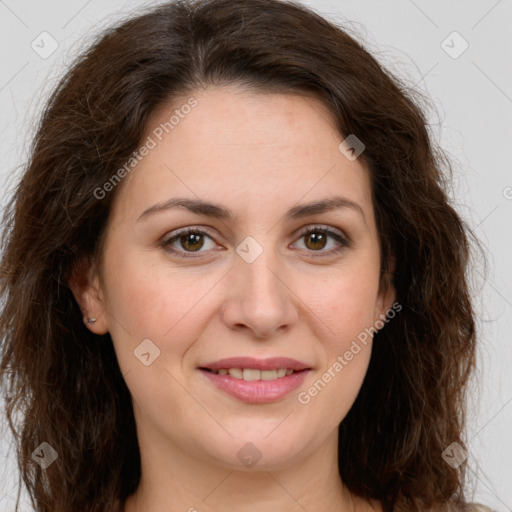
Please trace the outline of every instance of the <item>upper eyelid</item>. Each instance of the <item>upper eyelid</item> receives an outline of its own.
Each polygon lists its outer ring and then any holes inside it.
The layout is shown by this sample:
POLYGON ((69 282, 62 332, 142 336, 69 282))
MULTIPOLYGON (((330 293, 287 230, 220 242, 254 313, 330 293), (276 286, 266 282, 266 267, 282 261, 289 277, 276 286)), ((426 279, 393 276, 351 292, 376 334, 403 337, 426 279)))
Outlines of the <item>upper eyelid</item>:
POLYGON ((309 231, 314 230, 325 231, 334 234, 338 235, 348 240, 349 238, 343 230, 330 226, 323 225, 319 224, 314 224, 306 226, 300 229, 297 234, 303 235, 308 233, 309 231))
POLYGON ((195 233, 205 234, 213 239, 215 235, 210 229, 202 226, 194 227, 195 226, 189 227, 179 228, 163 236, 162 239, 165 242, 169 241, 173 239, 184 235, 190 232, 195 233))

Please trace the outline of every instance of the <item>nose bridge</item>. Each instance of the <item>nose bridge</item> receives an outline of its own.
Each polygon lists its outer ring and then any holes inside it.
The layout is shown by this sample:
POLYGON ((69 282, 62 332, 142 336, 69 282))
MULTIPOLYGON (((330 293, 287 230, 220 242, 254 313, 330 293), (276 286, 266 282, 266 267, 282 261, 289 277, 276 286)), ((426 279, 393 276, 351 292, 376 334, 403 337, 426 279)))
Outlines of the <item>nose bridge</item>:
MULTIPOLYGON (((275 307, 281 302, 284 297, 282 288, 283 284, 276 276, 280 264, 272 247, 267 243, 265 249, 262 245, 260 249, 252 242, 248 241, 246 247, 248 245, 251 252, 251 259, 245 259, 242 255, 236 265, 241 281, 241 292, 246 302, 254 302, 253 306, 263 310, 263 306, 266 304, 268 309, 275 307)), ((269 242, 269 236, 265 242, 269 242)))
POLYGON ((291 290, 285 283, 285 274, 284 265, 279 256, 270 244, 271 237, 267 237, 265 247, 254 239, 247 238, 237 248, 238 255, 233 268, 234 289, 230 295, 231 301, 226 319, 231 325, 244 326, 252 330, 259 337, 269 336, 275 331, 296 321, 297 315, 291 290))
POLYGON ((272 254, 272 249, 268 248, 251 263, 244 261, 239 261, 237 265, 239 271, 242 284, 243 294, 247 299, 267 299, 267 303, 276 302, 281 298, 282 292, 281 288, 284 284, 278 279, 279 269, 279 264, 276 257, 272 254))

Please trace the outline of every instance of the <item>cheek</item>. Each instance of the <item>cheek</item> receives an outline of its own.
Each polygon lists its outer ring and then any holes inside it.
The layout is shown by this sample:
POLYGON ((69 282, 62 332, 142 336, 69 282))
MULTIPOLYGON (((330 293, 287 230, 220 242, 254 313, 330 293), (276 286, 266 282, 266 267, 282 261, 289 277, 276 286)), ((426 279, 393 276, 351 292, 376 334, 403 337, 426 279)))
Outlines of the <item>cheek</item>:
POLYGON ((338 424, 347 413, 357 396, 367 371, 371 353, 373 328, 375 320, 375 308, 378 291, 378 268, 373 261, 370 265, 360 261, 357 269, 353 266, 348 266, 336 274, 336 278, 329 279, 313 294, 309 294, 308 305, 324 327, 322 359, 316 380, 306 389, 301 402, 311 408, 312 414, 328 414, 334 425, 338 424))
POLYGON ((352 354, 350 361, 345 358, 346 351, 329 360, 329 362, 309 385, 298 395, 299 407, 303 407, 309 419, 315 418, 319 428, 330 430, 337 428, 351 408, 358 395, 367 372, 371 351, 370 344, 366 347, 360 344, 356 354, 352 354))
POLYGON ((182 364, 185 355, 199 336, 209 318, 208 293, 219 279, 217 275, 192 276, 182 270, 170 271, 166 264, 147 266, 143 256, 135 257, 112 259, 106 284, 108 293, 110 314, 109 328, 120 367, 134 402, 134 407, 144 411, 144 415, 156 418, 161 416, 163 408, 171 404, 175 413, 184 414, 184 410, 190 406, 190 398, 182 386, 182 364))
POLYGON ((183 269, 173 270, 164 263, 147 265, 147 255, 135 253, 130 257, 111 258, 106 277, 108 300, 109 329, 121 364, 127 370, 141 363, 134 356, 134 351, 143 340, 149 339, 161 351, 154 364, 170 367, 180 360, 180 356, 188 349, 191 341, 197 338, 205 323, 209 321, 208 296, 219 280, 219 275, 215 272, 196 275, 183 269))
POLYGON ((320 359, 321 364, 314 377, 298 398, 300 403, 307 408, 309 417, 319 417, 324 428, 336 428, 349 411, 358 395, 367 372, 371 354, 373 317, 376 287, 370 286, 365 290, 361 290, 361 284, 350 278, 330 288, 319 300, 319 307, 323 304, 324 310, 317 315, 328 327, 325 331, 320 359))
POLYGON ((322 321, 331 338, 334 338, 332 345, 341 351, 349 339, 354 338, 361 332, 374 325, 379 283, 378 279, 379 275, 378 270, 372 266, 362 265, 358 268, 348 267, 326 280, 321 285, 304 291, 302 296, 307 297, 307 303, 322 321))

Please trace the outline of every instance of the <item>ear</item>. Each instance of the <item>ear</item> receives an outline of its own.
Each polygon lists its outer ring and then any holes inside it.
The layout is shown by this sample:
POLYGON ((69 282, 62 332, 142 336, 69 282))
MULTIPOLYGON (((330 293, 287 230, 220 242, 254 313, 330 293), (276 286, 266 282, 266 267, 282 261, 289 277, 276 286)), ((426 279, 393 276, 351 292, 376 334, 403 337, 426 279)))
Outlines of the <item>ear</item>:
POLYGON ((396 266, 396 259, 394 255, 391 255, 389 261, 389 268, 382 272, 378 296, 376 304, 375 321, 384 319, 381 315, 386 316, 388 311, 391 309, 396 300, 396 291, 393 280, 393 276, 396 266))
POLYGON ((81 310, 86 327, 92 332, 96 334, 104 334, 108 332, 108 327, 104 296, 100 286, 100 282, 99 277, 92 263, 89 258, 83 258, 75 263, 73 270, 68 280, 68 284, 81 310), (89 322, 88 319, 95 319, 95 322, 89 322))

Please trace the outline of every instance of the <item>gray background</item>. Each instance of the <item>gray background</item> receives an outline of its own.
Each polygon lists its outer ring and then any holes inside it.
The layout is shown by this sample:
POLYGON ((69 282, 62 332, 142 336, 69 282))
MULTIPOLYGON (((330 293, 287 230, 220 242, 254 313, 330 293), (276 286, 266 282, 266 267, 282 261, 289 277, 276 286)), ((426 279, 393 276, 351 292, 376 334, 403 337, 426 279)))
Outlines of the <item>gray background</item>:
MULTIPOLYGON (((428 114, 432 133, 454 162, 453 197, 459 212, 474 229, 486 248, 488 267, 486 277, 482 265, 476 267, 473 280, 480 338, 478 372, 472 384, 468 429, 470 497, 499 511, 512 511, 512 348, 511 344, 512 318, 511 222, 512 218, 512 0, 446 1, 409 0, 369 1, 330 0, 304 2, 351 30, 382 63, 432 98, 433 107, 428 114)), ((40 111, 48 94, 78 51, 88 45, 102 29, 151 2, 107 0, 0 0, 0 107, 2 114, 0 128, 1 155, 0 196, 3 204, 25 160, 40 111), (40 33, 47 31, 59 46, 51 55, 40 55, 30 46, 34 40, 40 53, 51 50, 51 40, 40 33)), ((1 418, 0 510, 14 511, 17 473, 10 437, 1 418)), ((32 510, 28 505, 22 504, 21 512, 32 510)))

